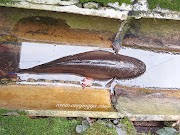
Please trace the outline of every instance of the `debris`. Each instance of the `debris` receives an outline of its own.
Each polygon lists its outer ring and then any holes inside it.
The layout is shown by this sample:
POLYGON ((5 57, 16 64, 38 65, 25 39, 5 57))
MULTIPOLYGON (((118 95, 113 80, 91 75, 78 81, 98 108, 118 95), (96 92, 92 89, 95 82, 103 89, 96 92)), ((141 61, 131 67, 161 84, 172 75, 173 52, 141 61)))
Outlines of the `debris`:
POLYGON ((76 132, 80 134, 81 133, 82 133, 87 130, 88 127, 81 125, 77 125, 76 128, 76 132))
POLYGON ((90 124, 87 120, 83 120, 82 123, 82 125, 77 125, 76 128, 76 132, 78 133, 82 133, 87 130, 90 126, 90 124))
POLYGON ((118 119, 114 119, 113 122, 114 125, 116 125, 120 122, 119 121, 118 119))

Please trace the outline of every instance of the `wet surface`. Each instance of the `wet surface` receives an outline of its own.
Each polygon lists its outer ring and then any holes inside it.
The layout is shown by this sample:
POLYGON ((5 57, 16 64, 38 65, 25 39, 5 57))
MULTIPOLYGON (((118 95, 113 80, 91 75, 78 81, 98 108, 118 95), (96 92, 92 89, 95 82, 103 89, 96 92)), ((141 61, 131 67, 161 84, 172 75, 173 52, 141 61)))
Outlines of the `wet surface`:
MULTIPOLYGON (((142 61, 146 64, 146 72, 142 75, 139 77, 127 80, 119 80, 118 83, 122 85, 128 86, 149 87, 170 88, 180 88, 180 82, 178 78, 180 74, 178 70, 178 61, 180 60, 180 56, 178 55, 163 53, 157 53, 149 51, 140 50, 140 49, 123 48, 120 52, 121 54, 126 55, 137 58, 138 59, 142 61)), ((30 43, 26 42, 22 43, 21 57, 20 64, 20 68, 24 69, 33 67, 62 57, 82 52, 84 52, 92 50, 97 50, 98 48, 87 47, 73 46, 69 46, 48 44, 30 43), (39 55, 39 50, 41 50, 41 55, 39 55), (33 52, 30 50, 34 50, 33 52)), ((40 79, 57 80, 64 80, 74 81, 81 80, 84 78, 78 76, 61 74, 59 75, 51 75, 47 74, 43 75, 42 74, 38 75, 32 74, 19 74, 22 80, 27 80, 30 78, 36 79, 36 80, 40 79)), ((112 51, 112 49, 106 48, 105 49, 105 50, 112 51)))
MULTIPOLYGON (((147 51, 136 49, 129 49, 131 48, 127 49, 129 52, 129 56, 134 56, 132 57, 138 58, 143 61, 146 65, 147 66, 146 71, 143 75, 135 79, 122 81, 119 83, 124 84, 130 84, 131 86, 150 87, 170 88, 180 88, 180 80, 178 79, 180 74, 179 69, 179 65, 180 55, 176 54, 158 53, 153 52, 151 51, 147 51)), ((122 52, 122 54, 126 54, 126 52, 122 52)))
MULTIPOLYGON (((2 48, 1 51, 1 79, 7 75, 11 76, 12 73, 17 73, 19 69, 27 69, 67 56, 84 52, 95 50, 99 50, 101 48, 93 47, 71 46, 60 44, 62 45, 53 44, 31 43, 27 42, 17 43, 18 45, 6 42, 7 43, 3 42, 0 47, 2 48)), ((119 53, 123 55, 131 56, 140 60, 145 63, 146 67, 146 72, 140 76, 136 78, 128 79, 124 79, 118 80, 118 84, 126 86, 132 86, 145 88, 149 87, 150 88, 180 89, 180 83, 179 79, 178 79, 180 75, 179 68, 180 55, 176 54, 157 53, 150 51, 146 51, 138 49, 126 48, 124 47, 119 53)), ((18 73, 19 78, 20 77, 21 83, 34 82, 34 84, 43 83, 48 84, 46 83, 51 83, 54 85, 58 85, 59 82, 64 83, 68 82, 74 84, 78 84, 85 76, 79 76, 71 74, 62 74, 40 73, 29 74, 27 73, 18 73)), ((108 81, 99 81, 97 80, 93 82, 98 86, 102 86, 108 81)), ((114 52, 109 48, 105 48, 103 50, 114 52)))

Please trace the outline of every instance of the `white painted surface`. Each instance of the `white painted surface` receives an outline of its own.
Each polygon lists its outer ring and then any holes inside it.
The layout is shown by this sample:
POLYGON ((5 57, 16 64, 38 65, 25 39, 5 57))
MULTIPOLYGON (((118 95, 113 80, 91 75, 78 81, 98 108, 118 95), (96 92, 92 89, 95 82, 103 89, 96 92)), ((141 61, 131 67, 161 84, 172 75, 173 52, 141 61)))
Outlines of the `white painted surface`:
MULTIPOLYGON (((137 49, 127 48, 122 48, 120 51, 121 54, 129 56, 134 57, 143 61, 146 65, 146 72, 142 75, 141 76, 134 79, 128 80, 119 80, 118 83, 123 85, 130 86, 150 87, 171 88, 180 88, 180 78, 179 80, 180 72, 179 70, 180 66, 180 55, 169 54, 165 53, 156 53, 154 52, 137 49)), ((21 55, 20 62, 20 68, 28 68, 48 62, 62 57, 70 55, 88 51, 100 49, 96 47, 69 46, 65 45, 66 46, 60 45, 48 44, 30 43, 24 42, 22 45, 21 55)), ((53 75, 47 74, 41 74, 37 75, 31 74, 19 74, 22 80, 26 80, 29 78, 38 79, 61 80, 80 81, 85 77, 75 76, 77 75, 57 74, 53 75)), ((107 81, 107 80, 103 82, 98 81, 94 81, 103 85, 108 82, 107 81)), ((113 51, 111 50, 113 49, 108 48, 104 49, 103 50, 113 51)))

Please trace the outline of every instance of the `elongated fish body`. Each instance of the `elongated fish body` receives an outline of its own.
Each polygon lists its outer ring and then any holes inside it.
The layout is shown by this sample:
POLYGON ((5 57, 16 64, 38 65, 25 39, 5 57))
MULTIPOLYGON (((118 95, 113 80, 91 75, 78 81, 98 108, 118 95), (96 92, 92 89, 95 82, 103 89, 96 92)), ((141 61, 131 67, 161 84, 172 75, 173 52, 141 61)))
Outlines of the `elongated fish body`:
POLYGON ((121 79, 128 79, 136 77, 144 73, 146 69, 146 65, 141 61, 135 58, 130 57, 122 55, 116 54, 106 51, 99 50, 97 51, 91 51, 68 56, 40 65, 27 69, 21 69, 20 68, 19 73, 26 73, 47 74, 51 74, 66 73, 75 74, 100 80, 108 79, 116 77, 116 78, 121 79))

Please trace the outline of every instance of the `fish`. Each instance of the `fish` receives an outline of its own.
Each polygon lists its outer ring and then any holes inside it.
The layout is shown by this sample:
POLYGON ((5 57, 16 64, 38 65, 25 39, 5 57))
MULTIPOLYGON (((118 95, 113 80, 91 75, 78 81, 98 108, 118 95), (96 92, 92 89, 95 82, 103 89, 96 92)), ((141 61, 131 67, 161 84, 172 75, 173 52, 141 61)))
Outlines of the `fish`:
POLYGON ((141 60, 131 57, 106 51, 102 50, 96 50, 94 51, 90 51, 82 53, 71 55, 54 60, 46 63, 29 68, 25 69, 19 69, 19 73, 40 74, 57 74, 62 73, 75 74, 81 76, 95 79, 100 80, 105 80, 113 78, 122 79, 130 79, 138 76, 142 74, 146 71, 146 66, 141 60))

